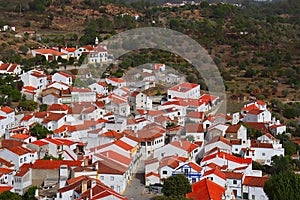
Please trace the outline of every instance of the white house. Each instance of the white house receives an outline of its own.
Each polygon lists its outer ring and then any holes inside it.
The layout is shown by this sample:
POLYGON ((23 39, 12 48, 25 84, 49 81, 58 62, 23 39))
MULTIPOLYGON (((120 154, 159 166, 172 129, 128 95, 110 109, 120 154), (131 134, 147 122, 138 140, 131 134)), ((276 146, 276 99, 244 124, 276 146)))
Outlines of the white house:
POLYGON ((30 168, 30 164, 27 163, 23 165, 22 166, 16 173, 14 177, 14 192, 20 194, 18 195, 23 195, 26 191, 32 184, 32 169, 30 168))
POLYGON ((136 111, 138 109, 152 109, 152 101, 146 94, 136 91, 129 95, 129 103, 131 110, 136 111))
POLYGON ((244 174, 243 173, 235 172, 225 171, 223 172, 226 176, 226 184, 227 188, 228 188, 233 192, 235 197, 238 198, 242 199, 243 195, 243 190, 242 192, 243 187, 242 186, 244 174))
POLYGON ((269 126, 269 129, 273 135, 276 135, 286 133, 286 125, 278 123, 274 124, 273 124, 269 126))
POLYGON ((71 94, 72 98, 72 102, 95 102, 96 100, 96 93, 92 91, 88 88, 84 88, 70 87, 71 94))
POLYGON ((208 164, 213 163, 217 165, 222 166, 227 165, 227 168, 230 170, 234 169, 238 167, 245 167, 253 169, 252 168, 252 159, 250 158, 241 158, 230 154, 225 152, 219 151, 221 152, 219 152, 205 156, 201 161, 201 166, 204 166, 208 164))
POLYGON ((248 111, 246 115, 243 119, 244 122, 256 122, 260 123, 267 122, 271 122, 271 112, 267 110, 251 110, 249 111, 248 111))
POLYGON ((201 178, 203 174, 203 168, 201 166, 194 162, 187 162, 183 163, 179 163, 179 166, 173 171, 172 175, 180 174, 184 174, 191 184, 195 183, 196 182, 200 181, 201 178))
POLYGON ((55 113, 49 112, 42 122, 42 125, 49 130, 54 130, 64 125, 66 121, 66 115, 61 113, 55 113))
POLYGON ((198 99, 200 96, 200 85, 186 82, 182 83, 181 83, 168 89, 168 99, 171 99, 175 97, 184 98, 184 99, 187 98, 198 99))
POLYGON ((14 164, 16 169, 19 169, 23 164, 28 163, 33 163, 37 158, 37 153, 25 147, 20 146, 16 146, 18 147, 5 148, 0 151, 0 157, 4 158, 4 159, 12 161, 14 164))
POLYGON ((91 90, 97 93, 97 94, 106 95, 108 94, 108 88, 106 83, 104 82, 97 82, 95 83, 94 83, 88 86, 91 90))
POLYGON ((68 85, 72 85, 72 76, 63 72, 57 72, 53 75, 52 76, 52 82, 56 82, 60 83, 60 82, 64 83, 68 85))
POLYGON ((271 165, 271 158, 276 155, 277 156, 284 156, 284 149, 282 146, 282 144, 262 143, 261 143, 253 141, 251 143, 251 147, 249 148, 243 149, 243 154, 245 158, 251 158, 256 161, 266 165, 271 165))
POLYGON ((104 48, 98 45, 99 46, 95 47, 92 51, 91 50, 87 56, 88 63, 100 63, 108 61, 108 53, 107 49, 104 48))
POLYGON ((75 57, 77 57, 78 60, 80 56, 84 55, 88 55, 89 51, 90 53, 94 48, 93 46, 87 45, 88 46, 83 46, 75 50, 74 55, 75 53, 75 57))
POLYGON ((221 171, 219 170, 221 169, 216 168, 215 169, 211 169, 204 172, 203 177, 202 175, 201 179, 208 179, 219 185, 223 187, 225 187, 226 181, 226 175, 221 171))
POLYGON ((59 56, 60 57, 64 59, 68 59, 68 54, 61 52, 58 51, 53 49, 36 49, 31 51, 33 56, 35 57, 40 56, 44 56, 47 61, 57 60, 59 56))
POLYGON ((204 149, 205 153, 207 153, 214 149, 218 148, 219 149, 225 152, 226 152, 230 153, 231 151, 232 145, 229 140, 221 136, 217 136, 215 137, 207 143, 205 144, 204 149))
POLYGON ((2 116, 3 123, 2 122, 1 127, 1 129, 3 124, 3 128, 2 130, 9 129, 15 127, 16 124, 15 113, 14 109, 11 108, 7 106, 5 106, 0 108, 0 116, 2 116), (6 118, 3 118, 4 117, 6 118))
POLYGON ((154 151, 154 157, 161 159, 166 156, 170 156, 174 155, 187 158, 191 161, 195 161, 196 159, 197 154, 201 151, 200 150, 199 146, 188 141, 184 141, 180 140, 181 141, 174 141, 162 147, 155 150, 154 151))
POLYGON ((0 62, 0 74, 12 74, 17 75, 21 74, 21 66, 17 64, 6 63, 2 63, 2 65, 0 62))
POLYGON ((107 78, 105 79, 107 84, 110 84, 115 87, 120 88, 125 87, 126 85, 126 81, 124 79, 120 78, 107 78))
POLYGON ((249 199, 253 200, 257 199, 264 200, 268 200, 268 198, 263 189, 265 182, 270 178, 266 177, 261 177, 247 176, 244 178, 243 185, 243 195, 244 199, 249 199))
POLYGON ((246 144, 247 138, 248 140, 247 135, 247 129, 244 125, 240 124, 235 124, 237 125, 231 125, 227 128, 226 133, 226 138, 229 140, 237 139, 241 140, 242 145, 243 144, 246 144))
POLYGON ((166 68, 165 64, 159 64, 161 63, 157 64, 153 64, 153 69, 160 72, 164 72, 166 69, 166 68))
POLYGON ((47 82, 47 75, 42 71, 35 70, 31 70, 31 71, 26 72, 20 75, 21 81, 22 81, 24 86, 32 86, 36 88, 37 89, 37 93, 39 93, 44 89, 46 88, 47 82))
POLYGON ((198 141, 203 142, 204 142, 204 133, 203 124, 197 124, 187 123, 185 126, 186 132, 186 136, 192 136, 194 140, 195 141, 200 142, 198 141))

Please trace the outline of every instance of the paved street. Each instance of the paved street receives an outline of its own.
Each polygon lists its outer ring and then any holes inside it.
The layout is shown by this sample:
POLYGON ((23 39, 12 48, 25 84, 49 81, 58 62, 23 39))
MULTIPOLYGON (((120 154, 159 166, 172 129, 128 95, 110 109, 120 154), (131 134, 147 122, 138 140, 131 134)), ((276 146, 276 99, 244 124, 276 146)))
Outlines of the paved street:
POLYGON ((132 180, 128 186, 124 195, 128 200, 148 200, 152 198, 151 196, 143 195, 142 194, 145 187, 144 184, 144 160, 142 160, 132 180))

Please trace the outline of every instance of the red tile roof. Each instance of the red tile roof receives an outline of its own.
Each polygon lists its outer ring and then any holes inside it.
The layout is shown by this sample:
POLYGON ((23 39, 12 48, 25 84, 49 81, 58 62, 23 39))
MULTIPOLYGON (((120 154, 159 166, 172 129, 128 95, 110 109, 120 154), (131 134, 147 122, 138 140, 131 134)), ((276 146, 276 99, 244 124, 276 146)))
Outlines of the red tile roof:
POLYGON ((222 142, 230 146, 232 146, 232 145, 229 140, 225 138, 222 136, 217 136, 215 137, 209 141, 206 145, 212 144, 218 142, 222 142))
POLYGON ((263 187, 266 181, 270 179, 267 177, 258 177, 250 176, 246 176, 244 180, 243 185, 251 186, 256 187, 263 187))
MULTIPOLYGON (((122 163, 128 166, 129 166, 132 160, 132 159, 125 156, 114 151, 110 150, 102 152, 99 154, 107 158, 111 159, 120 163, 122 163)), ((97 155, 96 153, 95 155, 97 155)))
POLYGON ((3 174, 8 174, 14 171, 11 169, 0 167, 0 173, 3 174))
POLYGON ((0 157, 0 165, 5 165, 3 166, 11 167, 15 166, 13 163, 6 160, 0 157))
POLYGON ((259 110, 251 110, 246 114, 249 115, 247 114, 252 115, 258 115, 263 112, 265 111, 259 110))
POLYGON ((217 99, 219 97, 215 96, 209 94, 205 94, 201 96, 200 99, 205 102, 208 103, 211 101, 213 101, 217 99))
POLYGON ((33 169, 46 169, 50 170, 59 169, 61 165, 67 165, 68 167, 68 168, 77 166, 81 166, 82 162, 83 161, 79 161, 61 160, 36 160, 34 164, 32 166, 33 169))
POLYGON ((50 138, 45 138, 42 140, 46 140, 46 142, 52 143, 58 146, 61 145, 62 145, 65 143, 56 139, 50 138))
POLYGON ((256 130, 261 131, 262 135, 263 134, 269 133, 269 130, 267 128, 265 123, 249 122, 244 122, 244 124, 250 128, 252 128, 256 130))
POLYGON ((25 175, 30 169, 31 168, 31 164, 26 163, 22 165, 20 169, 16 172, 15 176, 17 176, 21 177, 25 175))
POLYGON ((45 119, 44 117, 43 123, 49 123, 51 121, 58 121, 67 115, 60 113, 51 113, 50 111, 48 115, 45 119))
POLYGON ((124 79, 120 78, 107 78, 108 80, 119 83, 122 83, 126 82, 124 79))
POLYGON ((198 84, 188 83, 189 82, 185 82, 180 84, 179 84, 170 88, 169 90, 171 90, 179 92, 186 92, 198 86, 198 84))
POLYGON ((186 140, 182 141, 174 141, 169 144, 177 147, 183 149, 189 153, 193 151, 195 149, 199 147, 199 146, 190 142, 186 140))
POLYGON ((14 153, 15 154, 20 155, 29 154, 27 153, 31 153, 35 152, 25 147, 19 146, 18 146, 16 147, 7 148, 7 150, 8 150, 14 153))
POLYGON ((218 200, 222 199, 222 196, 226 189, 226 188, 223 187, 207 179, 204 179, 200 181, 193 184, 192 187, 192 192, 187 194, 186 195, 187 198, 191 198, 194 200, 218 200))
POLYGON ((76 142, 73 141, 68 139, 60 138, 56 138, 57 141, 58 139, 58 141, 63 143, 64 145, 69 146, 70 146, 76 143, 76 142))
POLYGON ((259 109, 255 104, 251 104, 251 105, 246 106, 242 108, 242 111, 246 111, 255 110, 259 110, 259 109))
POLYGON ((33 119, 33 115, 26 115, 19 121, 23 122, 21 121, 29 121, 32 117, 33 119))
POLYGON ((217 153, 206 156, 205 156, 201 162, 204 162, 215 158, 218 157, 218 158, 227 160, 241 164, 250 164, 252 163, 252 159, 250 158, 242 158, 229 154, 225 152, 217 152, 217 153))
POLYGON ((59 56, 64 55, 66 54, 52 49, 35 49, 34 51, 40 54, 50 54, 55 56, 59 56))
POLYGON ((67 105, 57 104, 53 104, 49 106, 48 111, 67 111, 70 107, 67 105))
POLYGON ((11 108, 7 106, 5 106, 0 109, 0 110, 7 114, 14 112, 14 109, 11 108))
POLYGON ((191 118, 195 118, 202 119, 203 117, 203 112, 196 112, 192 111, 188 113, 188 117, 191 118))
POLYGON ((242 173, 225 171, 226 172, 223 172, 226 176, 227 179, 240 179, 241 180, 243 178, 244 174, 242 173))
POLYGON ((116 140, 113 144, 117 145, 118 146, 127 151, 129 151, 133 149, 134 147, 128 144, 121 140, 116 140))
POLYGON ((186 126, 186 132, 189 133, 204 133, 203 124, 199 124, 187 123, 186 126))
POLYGON ((159 174, 152 172, 149 173, 144 176, 147 177, 154 176, 160 178, 159 174))
POLYGON ((24 140, 30 137, 30 135, 22 134, 15 134, 10 137, 16 139, 24 140))
POLYGON ((189 162, 188 165, 194 170, 198 172, 200 172, 204 169, 202 167, 197 164, 193 162, 189 162))
POLYGON ((39 146, 43 146, 49 144, 47 142, 39 140, 36 140, 36 141, 29 143, 32 144, 39 146))
POLYGON ((14 187, 8 186, 0 186, 0 194, 6 191, 11 191, 13 188, 14 187))
POLYGON ((212 169, 207 171, 203 174, 203 177, 208 176, 213 174, 225 180, 226 180, 226 175, 217 168, 214 168, 216 169, 212 169))
POLYGON ((227 128, 226 133, 237 133, 241 126, 241 124, 237 124, 235 125, 231 125, 227 128))
POLYGON ((66 73, 59 71, 61 72, 57 72, 57 74, 59 74, 67 78, 71 78, 72 76, 66 73))

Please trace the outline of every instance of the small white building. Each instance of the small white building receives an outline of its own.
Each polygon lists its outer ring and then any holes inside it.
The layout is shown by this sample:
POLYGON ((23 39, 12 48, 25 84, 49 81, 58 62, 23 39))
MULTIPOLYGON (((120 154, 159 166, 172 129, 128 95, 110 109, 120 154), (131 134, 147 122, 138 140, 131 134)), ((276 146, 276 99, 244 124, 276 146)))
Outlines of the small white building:
POLYGON ((5 148, 0 151, 0 157, 13 162, 15 166, 16 169, 19 169, 23 164, 28 163, 34 163, 34 162, 37 158, 37 153, 25 147, 19 146, 17 147, 5 148))
POLYGON ((168 89, 168 99, 172 99, 175 97, 184 98, 184 99, 188 98, 197 99, 200 97, 200 85, 186 82, 182 83, 181 83, 168 89))
POLYGON ((97 93, 97 94, 106 95, 108 94, 108 88, 106 83, 104 82, 96 82, 98 83, 94 83, 88 86, 91 90, 97 93))
POLYGON ((106 79, 106 83, 118 88, 121 88, 126 86, 126 80, 125 80, 121 78, 106 78, 105 81, 106 79))
POLYGON ((91 50, 87 56, 88 63, 100 63, 108 61, 108 53, 107 49, 104 48, 98 45, 99 46, 95 47, 92 51, 91 50))
POLYGON ((55 73, 52 77, 52 82, 56 82, 60 83, 60 82, 64 83, 68 85, 72 85, 73 81, 72 80, 72 76, 63 72, 59 72, 55 73))
POLYGON ((36 88, 37 89, 37 93, 39 93, 44 89, 46 88, 47 82, 47 75, 42 71, 35 70, 31 70, 31 71, 26 72, 20 75, 21 81, 22 81, 24 86, 31 86, 36 88))
POLYGON ((268 200, 268 198, 263 189, 265 182, 270 178, 266 177, 261 177, 247 176, 244 178, 243 185, 243 195, 244 199, 250 199, 252 200, 257 199, 264 200, 268 200))

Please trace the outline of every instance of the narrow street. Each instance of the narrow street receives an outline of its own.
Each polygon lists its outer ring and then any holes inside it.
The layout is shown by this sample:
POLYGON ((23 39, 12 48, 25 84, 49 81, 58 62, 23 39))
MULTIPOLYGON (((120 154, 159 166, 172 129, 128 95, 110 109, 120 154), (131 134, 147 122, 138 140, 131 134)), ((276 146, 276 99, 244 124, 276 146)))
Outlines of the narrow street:
POLYGON ((143 193, 145 187, 144 182, 144 160, 142 160, 137 170, 134 174, 134 176, 129 185, 128 185, 124 195, 128 200, 148 200, 152 198, 152 196, 143 195, 142 193, 143 193))

